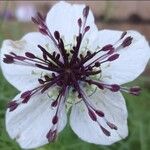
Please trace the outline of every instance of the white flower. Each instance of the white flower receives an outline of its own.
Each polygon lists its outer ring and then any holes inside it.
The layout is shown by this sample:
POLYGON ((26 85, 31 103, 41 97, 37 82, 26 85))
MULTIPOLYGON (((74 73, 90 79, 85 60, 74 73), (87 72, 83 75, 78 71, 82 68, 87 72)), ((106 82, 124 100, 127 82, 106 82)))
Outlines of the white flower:
POLYGON ((140 87, 133 87, 129 88, 121 85, 135 79, 143 72, 150 56, 150 49, 148 43, 142 35, 135 31, 125 31, 127 32, 108 30, 104 30, 98 31, 91 11, 88 6, 82 5, 71 5, 65 2, 58 2, 47 15, 46 19, 38 13, 37 18, 32 18, 33 22, 38 25, 40 32, 29 33, 23 37, 20 41, 14 41, 8 40, 4 41, 1 51, 1 65, 3 73, 7 80, 21 92, 8 105, 8 109, 6 115, 6 125, 7 131, 12 139, 14 139, 19 143, 21 147, 26 149, 38 147, 47 143, 55 140, 58 134, 65 127, 67 120, 66 111, 72 106, 70 117, 70 125, 74 132, 82 139, 88 142, 98 144, 109 145, 122 139, 128 135, 127 118, 127 112, 125 102, 120 90, 134 95, 138 95, 140 91, 140 87))

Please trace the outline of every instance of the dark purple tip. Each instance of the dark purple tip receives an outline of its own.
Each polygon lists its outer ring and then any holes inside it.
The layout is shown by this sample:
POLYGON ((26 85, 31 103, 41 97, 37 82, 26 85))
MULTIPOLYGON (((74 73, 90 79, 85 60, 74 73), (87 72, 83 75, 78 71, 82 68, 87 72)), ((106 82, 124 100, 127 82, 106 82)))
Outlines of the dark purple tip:
POLYGON ((51 129, 47 134, 46 136, 49 142, 51 142, 55 141, 55 140, 57 136, 57 130, 52 131, 51 129))
POLYGON ((16 101, 12 101, 7 104, 7 109, 8 107, 10 112, 15 110, 18 106, 19 105, 16 101))
POLYGON ((125 47, 129 46, 132 42, 133 38, 130 36, 126 38, 121 45, 124 47, 125 47))
POLYGON ((127 31, 126 31, 124 32, 123 32, 120 38, 121 39, 123 39, 127 33, 127 31))
POLYGON ((58 31, 56 31, 54 32, 54 36, 58 41, 60 39, 60 35, 58 31))
POLYGON ((82 21, 80 17, 78 20, 78 24, 81 29, 82 23, 82 21))
POLYGON ((31 94, 33 92, 31 91, 27 91, 23 93, 22 93, 20 97, 21 98, 25 98, 31 94))
POLYGON ((90 30, 90 26, 86 26, 84 30, 84 32, 88 32, 90 30))
POLYGON ((129 93, 137 96, 140 95, 141 91, 141 88, 137 86, 136 87, 132 87, 129 89, 129 93))
POLYGON ((106 45, 100 50, 103 51, 107 51, 114 50, 113 45, 109 44, 107 45, 106 45))
POLYGON ((95 113, 90 109, 88 109, 88 113, 90 117, 93 121, 97 121, 97 118, 95 113))
POLYGON ((7 104, 7 108, 12 107, 10 106, 16 105, 16 101, 14 101, 16 100, 12 101, 7 104))
POLYGON ((51 105, 52 107, 56 107, 58 103, 58 100, 56 100, 52 102, 51 105))
POLYGON ((89 6, 86 6, 83 10, 83 15, 86 19, 89 13, 89 6))
POLYGON ((60 56, 60 54, 57 54, 55 58, 58 60, 59 60, 60 56))
POLYGON ((99 87, 97 88, 101 88, 99 89, 104 90, 104 86, 103 85, 99 83, 97 86, 99 87))
POLYGON ((141 88, 137 86, 133 87, 131 87, 130 90, 130 92, 137 92, 141 91, 141 88))
POLYGON ((116 84, 112 84, 111 86, 111 90, 112 92, 116 92, 120 90, 120 86, 116 84))
POLYGON ((29 52, 27 52, 25 53, 26 57, 34 59, 35 58, 36 58, 34 54, 29 52))
POLYGON ((119 54, 115 54, 111 56, 106 60, 109 61, 113 61, 119 58, 119 54))
POLYGON ((117 126, 112 123, 108 122, 106 122, 108 126, 112 129, 117 130, 118 129, 117 126))
POLYGON ((96 114, 100 117, 104 117, 104 113, 103 112, 99 110, 95 110, 96 114))
POLYGON ((95 67, 100 67, 100 62, 96 62, 95 65, 95 67))
POLYGON ((5 54, 5 58, 3 58, 3 62, 9 64, 14 63, 14 58, 10 55, 5 54))
POLYGON ((101 128, 103 132, 106 136, 110 136, 111 135, 109 131, 107 129, 100 125, 101 128))
POLYGON ((42 79, 38 79, 38 81, 40 84, 44 84, 45 83, 42 79))
POLYGON ((56 115, 55 115, 52 120, 52 122, 54 125, 57 124, 58 120, 58 116, 56 115))

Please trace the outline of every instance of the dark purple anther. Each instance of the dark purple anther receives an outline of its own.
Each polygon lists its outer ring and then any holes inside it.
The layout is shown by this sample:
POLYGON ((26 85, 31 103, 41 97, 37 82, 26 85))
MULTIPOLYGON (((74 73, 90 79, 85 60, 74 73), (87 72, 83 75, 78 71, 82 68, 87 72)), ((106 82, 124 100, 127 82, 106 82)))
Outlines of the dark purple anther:
POLYGON ((112 84, 111 87, 111 89, 110 90, 114 92, 116 92, 120 90, 120 86, 116 84, 112 84))
POLYGON ((121 45, 124 47, 125 47, 129 46, 132 42, 133 38, 130 36, 126 38, 121 45))
POLYGON ((14 58, 10 55, 5 54, 5 58, 3 58, 3 62, 9 64, 15 63, 14 62, 14 58))
POLYGON ((127 31, 126 31, 124 32, 123 32, 120 38, 121 39, 123 39, 127 33, 127 31))
POLYGON ((117 130, 118 129, 117 126, 112 123, 108 122, 106 122, 108 126, 112 129, 117 130))
POLYGON ((25 53, 26 57, 34 59, 35 58, 36 58, 34 54, 29 52, 27 52, 25 53))
POLYGON ((30 95, 31 95, 32 91, 27 91, 23 93, 22 93, 20 97, 20 98, 24 98, 23 99, 30 95))
POLYGON ((46 136, 49 142, 54 142, 57 136, 57 130, 50 130, 47 134, 46 136))
POLYGON ((86 19, 89 13, 89 6, 86 6, 83 10, 83 15, 86 19))
POLYGON ((137 86, 136 87, 132 87, 129 89, 129 93, 137 96, 141 93, 141 88, 137 86))
POLYGON ((41 79, 38 79, 38 81, 40 84, 44 84, 46 82, 41 79))
POLYGON ((58 100, 56 100, 52 102, 51 105, 52 107, 56 107, 58 103, 58 100))
POLYGON ((140 92, 141 90, 141 88, 137 86, 133 87, 130 88, 130 92, 140 92))
POLYGON ((98 85, 97 83, 98 88, 102 90, 104 90, 104 86, 103 85, 99 83, 98 85))
POLYGON ((54 125, 57 124, 58 120, 58 116, 56 115, 55 115, 52 120, 52 122, 54 125))
POLYGON ((93 121, 97 121, 97 118, 95 112, 94 114, 94 110, 93 112, 92 110, 88 108, 88 113, 90 117, 93 121))
POLYGON ((107 51, 114 50, 114 49, 113 45, 109 44, 107 45, 106 45, 100 50, 103 51, 107 51))
POLYGON ((7 104, 7 109, 8 107, 10 112, 15 110, 18 106, 19 105, 16 101, 12 101, 7 104))
POLYGON ((119 54, 115 54, 111 56, 106 60, 109 61, 113 61, 119 58, 119 54))
POLYGON ((90 26, 86 26, 84 30, 85 33, 89 31, 90 30, 90 26))
POLYGON ((80 17, 78 20, 78 23, 80 29, 82 25, 82 21, 80 17))
POLYGON ((56 57, 57 60, 59 60, 60 56, 60 54, 57 54, 56 57))
POLYGON ((101 128, 103 132, 106 136, 110 136, 111 135, 109 131, 102 126, 100 125, 101 128))
POLYGON ((99 110, 95 110, 95 113, 100 117, 104 117, 104 113, 103 112, 99 110))
POLYGON ((54 32, 54 36, 59 42, 60 36, 60 35, 58 31, 56 31, 54 32))
POLYGON ((95 67, 100 67, 100 62, 96 62, 95 65, 95 67))

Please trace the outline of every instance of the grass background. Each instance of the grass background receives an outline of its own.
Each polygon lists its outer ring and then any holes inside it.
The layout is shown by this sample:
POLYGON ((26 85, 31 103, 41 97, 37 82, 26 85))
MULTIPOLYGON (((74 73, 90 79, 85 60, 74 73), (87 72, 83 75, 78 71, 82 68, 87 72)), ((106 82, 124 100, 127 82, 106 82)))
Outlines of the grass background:
MULTIPOLYGON (((74 150, 78 149, 83 150, 150 150, 150 79, 143 74, 139 79, 134 82, 128 85, 140 85, 143 90, 142 94, 138 97, 126 94, 124 94, 127 104, 127 106, 129 114, 129 120, 128 118, 129 126, 129 134, 128 138, 110 146, 105 146, 90 144, 82 141, 74 134, 69 125, 63 130, 59 136, 57 142, 50 144, 47 145, 38 149, 39 150, 74 150)), ((16 142, 10 139, 6 132, 5 127, 5 116, 6 106, 7 102, 13 98, 18 92, 15 88, 10 85, 4 78, 2 74, 2 72, 0 72, 0 150, 20 150, 22 149, 18 146, 16 142)), ((29 27, 31 26, 27 24, 26 25, 20 24, 16 22, 8 23, 3 22, 3 25, 0 25, 0 46, 5 38, 18 39, 26 32, 30 30, 31 30, 31 32, 33 27, 29 27)))

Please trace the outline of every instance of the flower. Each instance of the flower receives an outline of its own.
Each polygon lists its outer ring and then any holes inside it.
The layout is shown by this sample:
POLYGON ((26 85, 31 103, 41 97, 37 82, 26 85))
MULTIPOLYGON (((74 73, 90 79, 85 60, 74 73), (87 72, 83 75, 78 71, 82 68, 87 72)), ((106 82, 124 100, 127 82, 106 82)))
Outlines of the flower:
POLYGON ((7 40, 3 42, 1 53, 1 65, 3 73, 6 79, 21 92, 8 104, 8 109, 6 113, 6 128, 11 138, 16 140, 22 148, 28 149, 38 147, 53 141, 57 138, 59 132, 63 130, 67 122, 67 112, 71 107, 70 122, 71 128, 81 139, 91 143, 109 145, 122 139, 128 135, 127 118, 127 111, 125 102, 121 92, 126 92, 135 95, 140 94, 140 89, 138 86, 128 87, 121 85, 135 79, 143 72, 150 57, 150 49, 148 43, 142 35, 135 31, 124 31, 102 30, 98 31, 91 11, 88 6, 82 5, 72 5, 65 2, 59 2, 48 12, 46 19, 39 12, 36 17, 31 20, 37 25, 40 32, 27 33, 21 40, 17 41, 7 40))

